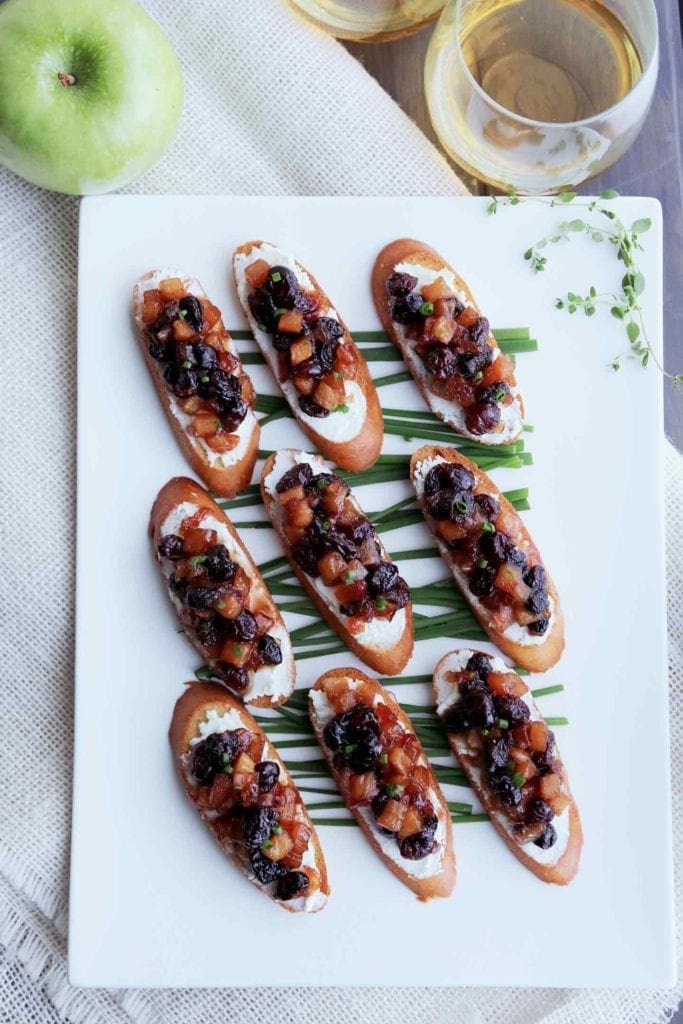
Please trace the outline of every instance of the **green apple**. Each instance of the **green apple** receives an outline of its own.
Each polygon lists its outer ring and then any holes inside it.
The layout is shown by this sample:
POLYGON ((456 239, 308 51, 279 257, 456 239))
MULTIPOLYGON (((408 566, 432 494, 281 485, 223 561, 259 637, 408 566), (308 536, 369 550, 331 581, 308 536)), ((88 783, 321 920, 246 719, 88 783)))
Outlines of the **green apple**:
POLYGON ((182 108, 183 86, 180 65, 171 44, 158 25, 133 0, 8 0, 0 5, 0 162, 21 176, 42 187, 71 194, 99 194, 122 186, 143 174, 156 162, 174 136, 182 108))

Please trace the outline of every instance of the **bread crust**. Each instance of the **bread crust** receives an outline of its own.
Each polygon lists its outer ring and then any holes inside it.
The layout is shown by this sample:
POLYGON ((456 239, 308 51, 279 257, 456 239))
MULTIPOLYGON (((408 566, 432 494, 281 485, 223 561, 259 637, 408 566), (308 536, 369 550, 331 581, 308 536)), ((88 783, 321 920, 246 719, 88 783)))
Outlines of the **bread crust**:
MULTIPOLYGON (((356 381, 366 398, 366 414, 364 422, 358 434, 347 442, 335 442, 323 436, 300 417, 298 408, 290 403, 290 408, 299 425, 323 455, 338 466, 349 471, 361 471, 374 465, 380 453, 384 435, 382 411, 376 389, 365 360, 353 339, 344 320, 339 315, 339 321, 344 331, 344 345, 350 345, 357 356, 359 371, 356 381)), ((261 240, 252 240, 236 248, 233 259, 233 278, 239 297, 239 286, 235 262, 235 256, 247 255, 255 248, 270 244, 261 240)), ((329 305, 333 305, 313 275, 295 259, 296 266, 307 274, 316 290, 326 299, 329 305)), ((242 302, 243 311, 256 340, 256 322, 247 304, 242 302)))
MULTIPOLYGON (((403 262, 414 263, 435 271, 446 270, 453 275, 457 289, 465 294, 468 304, 481 313, 480 309, 468 284, 438 252, 424 243, 412 239, 402 238, 390 243, 382 249, 376 259, 371 276, 371 287, 373 299, 378 315, 387 334, 400 351, 426 403, 432 412, 458 434, 481 444, 493 446, 510 443, 518 438, 522 432, 524 412, 524 403, 521 395, 516 395, 520 413, 520 430, 503 440, 485 439, 486 435, 475 435, 445 417, 443 411, 432 405, 431 394, 427 386, 427 374, 417 374, 407 356, 407 347, 399 336, 389 314, 388 298, 385 286, 386 281, 397 265, 403 262)), ((487 341, 493 348, 499 345, 491 332, 487 341)), ((460 407, 454 400, 452 405, 460 407)))
MULTIPOLYGON (((477 758, 467 753, 467 744, 455 735, 448 734, 447 738, 450 746, 475 792, 484 806, 495 829, 516 858, 529 870, 544 882, 560 885, 568 885, 577 874, 583 842, 583 834, 577 806, 569 790, 566 771, 562 764, 562 774, 570 800, 569 809, 569 839, 564 853, 554 865, 541 865, 525 852, 525 848, 517 843, 509 836, 502 823, 504 816, 497 805, 495 798, 489 788, 482 785, 477 777, 477 758)), ((434 670, 434 699, 438 704, 438 696, 436 680, 444 670, 444 663, 455 652, 449 652, 437 664, 434 670)), ((539 718, 542 717, 533 701, 539 718)))
MULTIPOLYGON (((268 612, 279 626, 286 630, 282 617, 268 590, 267 586, 247 549, 226 514, 200 485, 188 478, 176 477, 167 482, 160 490, 154 502, 151 512, 148 531, 152 542, 154 557, 160 562, 157 550, 162 525, 174 508, 184 502, 191 502, 201 508, 205 508, 226 527, 236 545, 243 554, 252 580, 261 586, 269 603, 268 612)), ((289 654, 288 687, 282 694, 249 698, 249 691, 244 692, 244 701, 256 707, 275 707, 285 702, 293 692, 296 678, 296 669, 293 654, 289 654)), ((186 636, 209 665, 211 660, 206 650, 196 637, 181 621, 186 636)), ((283 651, 283 657, 288 656, 283 651)))
MULTIPOLYGON (((170 393, 157 362, 151 357, 145 339, 144 329, 141 318, 144 289, 144 284, 155 276, 158 271, 150 271, 139 279, 133 290, 133 314, 137 330, 137 338, 154 387, 158 395, 166 417, 185 457, 194 471, 215 494, 227 498, 233 497, 250 483, 259 448, 260 426, 252 408, 246 415, 252 420, 246 453, 237 461, 228 467, 213 466, 198 439, 192 436, 173 413, 170 401, 170 393)), ((231 354, 239 359, 239 354, 228 333, 228 341, 231 354)), ((186 289, 190 284, 189 277, 181 277, 186 289)), ((206 297, 202 288, 199 297, 206 297)), ((240 361, 240 373, 245 373, 240 361)))
MULTIPOLYGON (((405 626, 399 641, 390 649, 382 650, 362 645, 344 625, 342 617, 337 615, 325 602, 309 578, 291 557, 291 546, 284 532, 276 510, 277 502, 266 490, 265 481, 272 469, 278 452, 268 457, 263 467, 261 477, 261 492, 264 505, 284 549, 291 566, 305 591, 329 626, 334 630, 357 658, 369 667, 384 675, 395 675, 401 672, 412 656, 414 644, 412 601, 406 606, 405 626)), ((379 535, 377 541, 386 560, 388 555, 379 535)), ((283 453, 293 456, 300 453, 294 449, 282 449, 283 453)), ((360 511, 362 511, 355 498, 350 494, 360 511)))
MULTIPOLYGON (((197 736, 199 723, 206 718, 207 712, 212 709, 221 714, 234 709, 240 716, 244 727, 261 736, 265 736, 264 732, 243 706, 228 694, 224 688, 212 683, 191 682, 176 703, 169 729, 169 739, 181 781, 192 804, 184 773, 181 758, 190 750, 190 740, 197 736)), ((271 740, 266 737, 269 746, 268 759, 278 762, 281 773, 285 773, 296 790, 305 820, 312 831, 310 842, 314 849, 316 869, 320 876, 322 893, 329 897, 330 889, 325 860, 315 827, 312 823, 298 789, 271 740)), ((246 875, 244 864, 239 858, 236 844, 218 835, 212 821, 202 818, 225 854, 246 875)), ((277 904, 290 912, 297 912, 297 908, 288 901, 275 900, 266 890, 266 886, 255 879, 248 879, 277 904)), ((323 908, 323 903, 315 912, 323 908)))
MULTIPOLYGON (((489 612, 471 593, 462 574, 448 549, 432 528, 432 521, 426 509, 424 498, 418 495, 418 505, 434 537, 439 552, 449 568, 462 594, 468 602, 475 616, 492 641, 499 649, 519 666, 533 672, 543 672, 557 663, 564 649, 564 621, 558 593, 551 577, 547 573, 547 590, 554 603, 553 625, 542 643, 523 645, 515 642, 491 625, 489 612)), ((415 469, 425 459, 441 458, 467 468, 475 476, 475 487, 484 482, 488 490, 494 491, 502 510, 516 517, 520 525, 520 534, 533 545, 531 536, 518 513, 492 480, 472 462, 454 449, 439 445, 426 445, 413 454, 410 464, 411 481, 415 487, 415 469)))
MULTIPOLYGON (((456 865, 451 818, 447 803, 432 767, 420 744, 425 766, 431 773, 431 788, 438 798, 435 804, 435 812, 439 820, 445 822, 445 847, 441 872, 428 878, 415 878, 383 852, 375 831, 354 806, 349 809, 375 851, 394 875, 423 901, 438 897, 447 897, 452 893, 456 878, 456 865)), ((372 687, 377 695, 382 697, 395 713, 404 729, 415 735, 414 727, 393 694, 362 672, 354 668, 337 668, 321 675, 311 689, 317 691, 325 691, 326 684, 350 677, 372 687)), ((318 720, 314 705, 309 695, 309 714, 320 747, 326 759, 335 782, 339 788, 340 774, 335 766, 333 756, 323 741, 323 728, 318 720)))

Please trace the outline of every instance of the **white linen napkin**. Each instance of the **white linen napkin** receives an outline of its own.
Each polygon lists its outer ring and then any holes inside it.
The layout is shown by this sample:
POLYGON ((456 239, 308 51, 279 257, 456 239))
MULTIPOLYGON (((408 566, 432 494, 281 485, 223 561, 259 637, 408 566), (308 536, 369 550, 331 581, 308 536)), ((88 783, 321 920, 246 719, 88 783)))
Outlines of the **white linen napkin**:
MULTIPOLYGON (((71 989, 64 971, 71 785, 75 488, 75 436, 77 200, 43 192, 0 170, 0 294, 2 301, 0 396, 0 547, 2 551, 0 657, 3 670, 0 700, 0 939, 0 1021, 45 1024, 63 1018, 78 1024, 252 1022, 265 1020, 381 1024, 400 1017, 403 1023, 499 1021, 512 1024, 587 1022, 654 1024, 676 1001, 676 994, 489 989, 318 990, 104 991, 71 989)), ((281 0, 146 0, 144 5, 168 31, 183 61, 187 92, 185 113, 178 136, 164 160, 129 191, 150 193, 315 194, 458 194, 466 191, 444 160, 358 63, 335 41, 310 27, 281 0)), ((680 814, 683 750, 681 722, 683 555, 676 541, 683 528, 683 463, 669 448, 667 462, 675 806, 680 814)), ((680 816, 676 822, 677 847, 683 843, 680 816)))

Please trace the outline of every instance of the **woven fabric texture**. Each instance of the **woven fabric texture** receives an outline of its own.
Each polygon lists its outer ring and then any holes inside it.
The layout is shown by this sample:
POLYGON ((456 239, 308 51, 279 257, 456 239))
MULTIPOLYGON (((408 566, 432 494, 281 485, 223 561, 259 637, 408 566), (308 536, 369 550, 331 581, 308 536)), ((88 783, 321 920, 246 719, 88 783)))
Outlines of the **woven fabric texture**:
MULTIPOLYGON (((0 380, 0 547, 4 564, 0 580, 2 686, 0 692, 0 1024, 46 1024, 62 1018, 77 1024, 206 1024, 216 1020, 252 1024, 263 1021, 383 1024, 400 1016, 404 1024, 502 1022, 513 1024, 588 1022, 595 1024, 655 1024, 676 1001, 674 993, 405 989, 394 995, 379 989, 352 990, 104 991, 71 989, 66 979, 65 954, 72 741, 74 531, 75 523, 76 312, 78 200, 39 191, 0 169, 0 286, 5 312, 0 338, 4 365, 0 380)), ((280 0, 145 0, 145 5, 170 34, 183 62, 187 90, 184 116, 178 136, 163 160, 129 191, 148 193, 310 194, 458 194, 466 191, 441 157, 381 89, 337 43, 308 26, 280 0)), ((683 765, 681 686, 683 556, 673 542, 669 551, 675 804, 681 811, 680 776, 683 765)), ((672 450, 667 455, 669 536, 675 540, 683 524, 683 466, 672 450)), ((681 844, 680 816, 675 833, 681 844)))

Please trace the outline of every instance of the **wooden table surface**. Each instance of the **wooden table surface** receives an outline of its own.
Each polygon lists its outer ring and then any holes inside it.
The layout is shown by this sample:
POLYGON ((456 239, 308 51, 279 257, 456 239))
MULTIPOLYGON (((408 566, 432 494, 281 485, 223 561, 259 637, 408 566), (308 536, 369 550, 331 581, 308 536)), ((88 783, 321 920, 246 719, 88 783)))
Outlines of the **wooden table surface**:
MULTIPOLYGON (((655 196, 661 201, 664 215, 665 258, 665 367, 671 373, 683 372, 683 155, 681 134, 683 114, 683 56, 681 46, 681 17, 675 0, 655 0, 660 21, 660 70, 656 95, 645 127, 631 149, 605 174, 588 183, 579 190, 590 195, 611 187, 626 195, 655 196)), ((347 48, 383 86, 437 147, 441 149, 430 122, 423 87, 424 57, 434 26, 427 26, 418 33, 391 43, 348 43, 347 48)), ((683 451, 683 388, 678 393, 664 381, 666 434, 683 451)), ((476 194, 486 194, 488 188, 457 169, 463 181, 476 194)), ((652 366, 645 372, 658 372, 652 366)))

